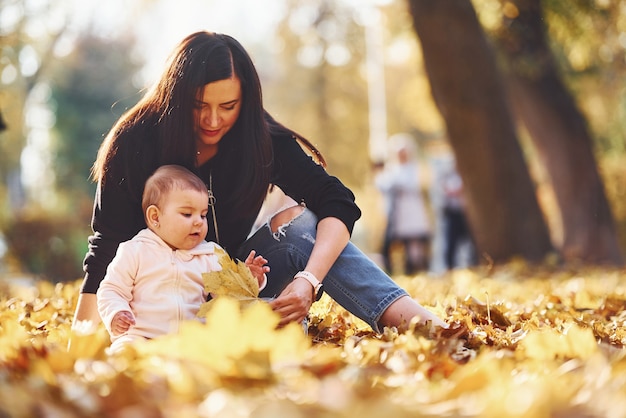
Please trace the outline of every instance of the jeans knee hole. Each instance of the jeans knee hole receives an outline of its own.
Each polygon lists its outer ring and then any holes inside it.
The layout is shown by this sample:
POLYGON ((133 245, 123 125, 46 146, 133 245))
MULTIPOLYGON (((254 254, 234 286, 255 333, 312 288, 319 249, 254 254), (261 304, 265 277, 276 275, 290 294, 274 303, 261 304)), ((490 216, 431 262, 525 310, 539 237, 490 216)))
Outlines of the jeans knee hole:
POLYGON ((284 230, 296 219, 304 212, 304 207, 297 205, 299 206, 293 206, 286 209, 277 213, 270 219, 269 223, 271 232, 275 236, 285 235, 284 230))
POLYGON ((277 230, 272 232, 272 235, 273 237, 276 241, 280 241, 281 236, 286 236, 286 229, 289 225, 290 223, 286 224, 284 224, 278 227, 277 230))

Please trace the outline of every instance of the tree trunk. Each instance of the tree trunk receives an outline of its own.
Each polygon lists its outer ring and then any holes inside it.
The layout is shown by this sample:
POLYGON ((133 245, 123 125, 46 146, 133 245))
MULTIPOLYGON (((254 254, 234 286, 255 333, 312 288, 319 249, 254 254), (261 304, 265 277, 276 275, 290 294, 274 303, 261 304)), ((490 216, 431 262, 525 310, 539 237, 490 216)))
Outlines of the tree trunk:
POLYGON ((533 262, 541 260, 552 251, 549 235, 516 135, 495 61, 470 0, 409 0, 414 26, 422 46, 425 66, 430 82, 434 99, 445 120, 450 143, 456 156, 458 170, 464 181, 468 215, 479 252, 496 262, 504 262, 515 256, 521 256, 533 262))
POLYGON ((497 37, 500 48, 505 54, 509 65, 508 73, 511 102, 514 110, 526 127, 551 181, 561 216, 563 235, 561 251, 566 261, 579 261, 595 264, 621 264, 622 260, 613 218, 595 162, 591 138, 585 120, 558 74, 552 53, 547 45, 540 0, 514 0, 513 4, 518 8, 519 16, 505 21, 504 29, 497 37))

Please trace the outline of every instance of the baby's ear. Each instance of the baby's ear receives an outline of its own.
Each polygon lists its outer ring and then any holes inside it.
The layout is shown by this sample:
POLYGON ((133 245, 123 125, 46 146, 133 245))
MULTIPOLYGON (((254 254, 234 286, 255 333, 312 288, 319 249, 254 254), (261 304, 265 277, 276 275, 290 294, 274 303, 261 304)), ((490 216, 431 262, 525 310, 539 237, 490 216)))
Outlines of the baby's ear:
POLYGON ((145 216, 146 218, 146 222, 149 227, 154 227, 158 226, 159 222, 159 211, 156 205, 150 205, 146 210, 145 216))

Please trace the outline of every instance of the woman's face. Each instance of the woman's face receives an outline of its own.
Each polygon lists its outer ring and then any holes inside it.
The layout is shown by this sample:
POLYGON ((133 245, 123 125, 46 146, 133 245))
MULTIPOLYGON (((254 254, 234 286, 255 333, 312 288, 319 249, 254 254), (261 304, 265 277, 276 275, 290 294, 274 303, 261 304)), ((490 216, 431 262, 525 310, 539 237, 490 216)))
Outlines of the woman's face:
POLYGON ((194 109, 194 117, 196 125, 195 129, 197 136, 197 149, 202 159, 207 159, 213 157, 217 152, 217 145, 222 138, 232 127, 235 124, 240 113, 242 97, 241 92, 241 84, 238 77, 234 76, 231 78, 217 81, 207 84, 200 90, 194 109))

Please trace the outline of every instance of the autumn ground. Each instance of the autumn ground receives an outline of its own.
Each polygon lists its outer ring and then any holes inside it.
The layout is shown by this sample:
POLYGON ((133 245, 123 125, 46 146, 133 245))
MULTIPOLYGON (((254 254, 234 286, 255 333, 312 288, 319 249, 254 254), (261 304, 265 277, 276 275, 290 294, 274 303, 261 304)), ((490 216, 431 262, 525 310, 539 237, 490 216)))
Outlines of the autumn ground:
POLYGON ((234 300, 219 298, 209 311, 206 325, 190 322, 179 335, 152 340, 115 356, 104 352, 108 340, 102 326, 93 334, 72 336, 71 348, 67 350, 78 283, 24 287, 7 284, 0 285, 0 417, 360 417, 427 417, 442 416, 489 417, 626 417, 626 271, 588 269, 570 270, 529 267, 513 263, 495 270, 460 270, 443 277, 396 277, 415 298, 447 320, 450 330, 415 329, 400 335, 389 329, 379 337, 325 297, 313 307, 308 335, 297 325, 275 330, 276 319, 265 303, 256 303, 242 311, 234 300))

